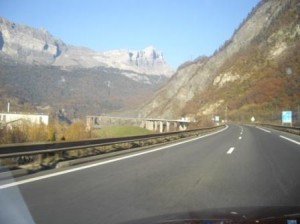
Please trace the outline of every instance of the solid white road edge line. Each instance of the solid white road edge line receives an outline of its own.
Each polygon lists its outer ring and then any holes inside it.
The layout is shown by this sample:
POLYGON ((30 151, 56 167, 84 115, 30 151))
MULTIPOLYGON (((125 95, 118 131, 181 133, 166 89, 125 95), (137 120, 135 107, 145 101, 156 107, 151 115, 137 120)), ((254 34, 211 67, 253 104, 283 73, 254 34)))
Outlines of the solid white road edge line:
POLYGON ((232 147, 227 151, 227 154, 231 154, 234 150, 236 148, 232 147))
POLYGON ((280 136, 280 137, 294 143, 300 145, 300 142, 297 141, 286 137, 281 135, 280 136))
POLYGON ((257 128, 265 132, 270 133, 271 133, 271 131, 258 127, 257 128))
POLYGON ((146 151, 133 154, 117 158, 111 159, 104 161, 79 167, 68 169, 70 170, 61 171, 54 173, 28 179, 15 182, 6 184, 0 186, 0 190, 2 189, 9 188, 15 186, 32 182, 57 176, 82 170, 90 168, 107 164, 127 159, 135 157, 154 152, 162 150, 190 142, 206 137, 225 131, 228 127, 228 125, 225 125, 227 126, 223 129, 216 132, 211 133, 192 139, 177 143, 174 144, 161 147, 146 151))

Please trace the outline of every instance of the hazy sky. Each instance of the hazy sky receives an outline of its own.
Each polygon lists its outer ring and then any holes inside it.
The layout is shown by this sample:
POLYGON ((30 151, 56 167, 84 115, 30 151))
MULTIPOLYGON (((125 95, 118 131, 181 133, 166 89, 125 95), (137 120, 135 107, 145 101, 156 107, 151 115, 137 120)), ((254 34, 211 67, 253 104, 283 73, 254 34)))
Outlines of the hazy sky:
POLYGON ((69 44, 87 47, 100 51, 119 49, 126 49, 139 50, 151 45, 157 49, 163 51, 166 61, 174 68, 186 61, 196 58, 201 55, 210 55, 226 40, 230 38, 233 32, 256 4, 260 0, 83 0, 0 0, 0 15, 14 22, 24 24, 38 28, 44 27, 52 34, 69 44))

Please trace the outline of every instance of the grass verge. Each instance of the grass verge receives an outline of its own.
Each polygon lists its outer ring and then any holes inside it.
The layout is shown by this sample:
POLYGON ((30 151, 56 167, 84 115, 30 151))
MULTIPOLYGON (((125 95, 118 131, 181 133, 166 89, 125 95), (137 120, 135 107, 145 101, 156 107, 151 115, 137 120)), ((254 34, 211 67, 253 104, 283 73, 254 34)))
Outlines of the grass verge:
POLYGON ((93 130, 93 132, 92 134, 94 138, 103 138, 116 137, 120 137, 136 135, 150 134, 153 133, 153 132, 143 128, 134 126, 113 126, 109 127, 105 127, 97 130, 93 130))

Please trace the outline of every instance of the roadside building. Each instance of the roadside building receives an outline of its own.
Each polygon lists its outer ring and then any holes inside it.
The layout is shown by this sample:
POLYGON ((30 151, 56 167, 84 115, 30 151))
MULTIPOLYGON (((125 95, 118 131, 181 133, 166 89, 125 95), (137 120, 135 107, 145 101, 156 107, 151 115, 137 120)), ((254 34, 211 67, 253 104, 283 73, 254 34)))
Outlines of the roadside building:
POLYGON ((21 124, 25 122, 29 122, 35 124, 41 124, 48 125, 49 123, 49 115, 42 114, 38 114, 20 113, 2 112, 0 114, 0 123, 3 125, 16 125, 21 124))

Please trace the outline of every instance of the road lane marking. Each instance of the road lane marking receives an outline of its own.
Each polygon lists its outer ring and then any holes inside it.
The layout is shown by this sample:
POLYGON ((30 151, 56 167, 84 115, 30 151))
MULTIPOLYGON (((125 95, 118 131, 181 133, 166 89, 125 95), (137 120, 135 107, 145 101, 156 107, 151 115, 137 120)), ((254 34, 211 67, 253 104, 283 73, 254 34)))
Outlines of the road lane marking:
POLYGON ((162 150, 176 146, 190 142, 203 138, 222 132, 228 129, 228 124, 224 129, 195 138, 165 146, 133 154, 104 161, 87 165, 82 166, 62 171, 56 172, 57 173, 48 174, 41 176, 31 178, 14 182, 2 185, 0 185, 0 190, 28 183, 33 182, 40 180, 49 178, 66 174, 95 167, 115 162, 131 158, 136 157, 154 152, 162 150))
POLYGON ((300 145, 300 142, 297 141, 286 137, 281 135, 280 136, 280 137, 294 143, 300 145))
POLYGON ((231 154, 234 150, 236 148, 232 147, 227 151, 227 154, 231 154))
POLYGON ((271 131, 258 127, 257 128, 265 132, 270 133, 271 133, 271 131))
POLYGON ((240 135, 244 134, 243 133, 243 127, 240 127, 241 129, 240 135))

